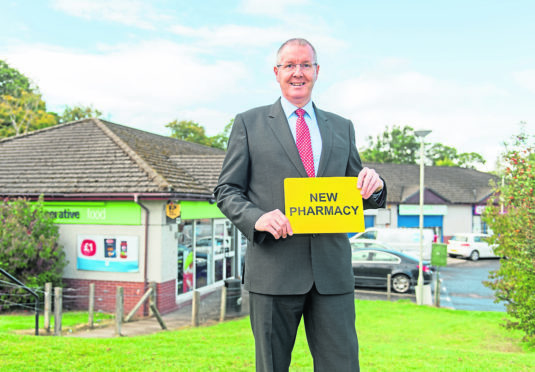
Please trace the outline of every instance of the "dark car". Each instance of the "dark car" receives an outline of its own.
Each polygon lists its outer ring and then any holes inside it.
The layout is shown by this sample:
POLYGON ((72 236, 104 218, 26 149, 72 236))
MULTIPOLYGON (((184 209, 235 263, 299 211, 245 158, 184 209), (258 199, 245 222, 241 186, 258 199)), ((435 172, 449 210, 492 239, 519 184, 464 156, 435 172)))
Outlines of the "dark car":
MULTIPOLYGON (((387 275, 391 273, 391 286, 394 291, 400 293, 405 293, 417 284, 419 272, 419 261, 414 257, 395 251, 382 248, 371 247, 369 243, 365 248, 361 248, 359 243, 352 243, 352 262, 355 281, 355 287, 387 287, 387 275)), ((432 279, 432 271, 430 267, 424 263, 422 266, 424 284, 429 284, 432 279)))

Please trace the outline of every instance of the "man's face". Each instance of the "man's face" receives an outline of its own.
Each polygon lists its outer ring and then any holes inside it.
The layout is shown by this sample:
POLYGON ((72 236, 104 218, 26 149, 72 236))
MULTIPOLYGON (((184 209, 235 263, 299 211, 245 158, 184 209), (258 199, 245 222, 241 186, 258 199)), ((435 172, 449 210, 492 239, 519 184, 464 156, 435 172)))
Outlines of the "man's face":
POLYGON ((280 85, 282 94, 288 101, 298 107, 302 107, 310 101, 313 87, 319 71, 319 66, 313 65, 315 62, 312 48, 308 45, 289 44, 284 47, 280 54, 278 64, 283 66, 273 68, 276 78, 280 85), (285 69, 284 66, 290 64, 298 65, 301 64, 309 64, 313 66, 309 69, 305 69, 299 66, 292 70, 285 69))

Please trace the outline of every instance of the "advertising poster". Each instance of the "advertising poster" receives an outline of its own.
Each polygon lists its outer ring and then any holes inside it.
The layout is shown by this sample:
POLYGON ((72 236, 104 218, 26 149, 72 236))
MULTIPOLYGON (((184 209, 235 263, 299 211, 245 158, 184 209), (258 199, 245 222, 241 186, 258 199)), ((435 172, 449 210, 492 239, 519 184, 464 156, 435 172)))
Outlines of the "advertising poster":
POLYGON ((77 269, 82 270, 116 272, 139 272, 139 245, 137 236, 119 236, 97 235, 79 235, 77 246, 77 269))

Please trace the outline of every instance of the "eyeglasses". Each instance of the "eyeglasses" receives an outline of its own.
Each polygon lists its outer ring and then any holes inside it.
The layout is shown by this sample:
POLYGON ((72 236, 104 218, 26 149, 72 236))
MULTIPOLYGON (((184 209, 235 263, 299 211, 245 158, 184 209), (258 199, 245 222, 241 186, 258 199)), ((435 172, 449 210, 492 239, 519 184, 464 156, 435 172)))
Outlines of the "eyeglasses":
POLYGON ((313 67, 317 66, 317 63, 310 63, 296 64, 290 63, 288 64, 281 64, 275 65, 279 68, 283 67, 281 68, 287 71, 295 71, 300 66, 301 70, 308 71, 312 69, 313 67))

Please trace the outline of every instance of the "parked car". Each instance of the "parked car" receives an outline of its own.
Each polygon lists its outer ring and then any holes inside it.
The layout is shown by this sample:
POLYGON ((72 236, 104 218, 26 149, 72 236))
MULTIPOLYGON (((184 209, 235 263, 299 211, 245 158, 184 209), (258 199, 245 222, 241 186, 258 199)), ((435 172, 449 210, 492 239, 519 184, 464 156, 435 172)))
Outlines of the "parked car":
POLYGON ((448 255, 453 257, 460 256, 465 258, 469 258, 474 261, 478 260, 479 258, 490 257, 499 257, 494 254, 493 246, 488 244, 489 243, 485 240, 490 236, 486 234, 472 233, 466 233, 464 234, 456 234, 451 237, 448 243, 447 249, 448 255))
MULTIPOLYGON (((363 232, 356 235, 350 238, 351 243, 352 242, 363 239, 380 241, 386 244, 392 249, 415 257, 419 257, 420 251, 420 230, 417 228, 373 228, 368 228, 363 232)), ((426 229, 423 230, 423 258, 430 261, 432 246, 434 239, 434 233, 432 229, 426 229)))
MULTIPOLYGON (((419 261, 415 258, 400 252, 372 246, 371 242, 352 242, 352 259, 353 271, 355 279, 355 287, 387 287, 387 275, 391 274, 391 286, 394 291, 400 293, 406 293, 417 284, 419 272, 419 261), (360 246, 369 244, 365 249, 360 246)), ((422 269, 424 284, 429 284, 432 279, 432 270, 428 265, 423 264, 422 269)))

